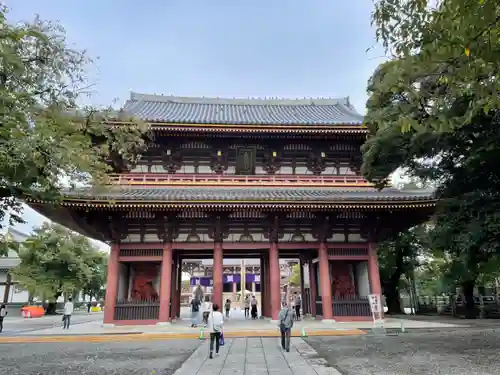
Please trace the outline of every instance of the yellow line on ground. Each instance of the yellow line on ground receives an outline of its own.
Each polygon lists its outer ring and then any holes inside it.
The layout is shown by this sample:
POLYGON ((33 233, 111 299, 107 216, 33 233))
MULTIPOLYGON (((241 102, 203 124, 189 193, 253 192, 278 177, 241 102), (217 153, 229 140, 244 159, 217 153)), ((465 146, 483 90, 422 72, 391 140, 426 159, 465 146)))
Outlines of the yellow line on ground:
MULTIPOLYGON (((0 344, 45 343, 84 342, 88 343, 93 342, 114 342, 137 341, 159 340, 182 339, 199 339, 199 333, 191 332, 193 333, 158 333, 126 334, 89 335, 39 336, 24 336, 6 337, 0 338, 0 344)), ((356 329, 349 330, 316 330, 307 332, 307 336, 348 336, 363 335, 368 332, 356 329)), ((228 338, 235 337, 279 337, 279 332, 266 330, 268 331, 241 331, 225 332, 224 336, 228 338)), ((292 336, 297 337, 301 336, 301 331, 293 331, 292 336)), ((204 336, 207 338, 209 334, 205 332, 204 336)))

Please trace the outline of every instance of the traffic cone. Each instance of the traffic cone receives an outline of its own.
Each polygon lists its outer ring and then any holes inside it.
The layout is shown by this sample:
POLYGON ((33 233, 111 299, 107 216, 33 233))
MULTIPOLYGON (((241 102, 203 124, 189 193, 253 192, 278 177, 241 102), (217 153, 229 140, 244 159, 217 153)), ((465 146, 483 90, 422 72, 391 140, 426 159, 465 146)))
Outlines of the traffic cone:
POLYGON ((301 332, 301 337, 307 337, 307 335, 306 331, 304 327, 302 327, 301 332))
POLYGON ((201 326, 200 331, 199 340, 204 340, 204 328, 202 327, 201 326))

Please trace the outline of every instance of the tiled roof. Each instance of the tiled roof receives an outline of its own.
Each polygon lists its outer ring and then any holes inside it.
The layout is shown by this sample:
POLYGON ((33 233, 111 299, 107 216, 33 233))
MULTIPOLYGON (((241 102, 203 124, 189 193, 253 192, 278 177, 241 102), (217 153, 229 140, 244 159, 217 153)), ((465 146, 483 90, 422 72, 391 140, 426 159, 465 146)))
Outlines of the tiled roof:
POLYGON ((323 202, 342 201, 392 201, 425 200, 432 198, 432 192, 412 191, 401 191, 396 189, 388 188, 381 191, 370 188, 320 188, 266 187, 236 188, 219 187, 122 187, 103 192, 96 193, 89 190, 74 190, 64 195, 73 198, 91 198, 95 200, 157 201, 214 201, 253 201, 257 202, 288 201, 294 202, 307 201, 323 202))
POLYGON ((355 111, 347 98, 335 99, 241 99, 202 98, 181 97, 132 93, 130 99, 125 104, 123 109, 127 114, 145 121, 194 124, 238 124, 261 125, 361 125, 364 117, 355 111))

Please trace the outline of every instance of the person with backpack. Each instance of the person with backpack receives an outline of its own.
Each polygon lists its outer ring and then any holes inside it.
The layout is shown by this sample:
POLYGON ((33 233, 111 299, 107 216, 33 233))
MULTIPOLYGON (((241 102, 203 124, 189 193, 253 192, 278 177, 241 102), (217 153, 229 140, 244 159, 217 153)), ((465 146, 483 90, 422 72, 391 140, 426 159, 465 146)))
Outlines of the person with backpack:
POLYGON ((281 333, 281 343, 282 349, 288 352, 290 351, 291 331, 294 324, 294 311, 287 306, 286 302, 284 302, 278 316, 280 335, 281 333))
POLYGON ((209 354, 209 358, 211 359, 213 358, 214 342, 215 344, 215 354, 217 355, 220 348, 220 344, 222 329, 224 322, 224 318, 222 314, 219 310, 218 304, 214 303, 212 307, 212 311, 210 315, 208 321, 208 328, 210 331, 210 339, 209 354))
POLYGON ((0 306, 0 333, 2 332, 3 328, 3 321, 5 317, 8 314, 5 303, 0 306))

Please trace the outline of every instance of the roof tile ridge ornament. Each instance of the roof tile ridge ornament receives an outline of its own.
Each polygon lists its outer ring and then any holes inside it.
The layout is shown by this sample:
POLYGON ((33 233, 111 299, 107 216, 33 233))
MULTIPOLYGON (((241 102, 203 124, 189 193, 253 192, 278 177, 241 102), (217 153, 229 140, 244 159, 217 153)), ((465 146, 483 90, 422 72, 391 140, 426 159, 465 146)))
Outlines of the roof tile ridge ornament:
MULTIPOLYGON (((316 98, 289 98, 267 97, 232 98, 214 97, 188 97, 169 95, 146 94, 131 92, 130 97, 130 102, 151 102, 168 103, 191 104, 243 105, 253 105, 302 106, 306 105, 325 106, 341 106, 346 107, 352 110, 347 97, 337 98, 326 98, 322 97, 316 98)), ((359 115, 356 111, 355 113, 359 115)))

